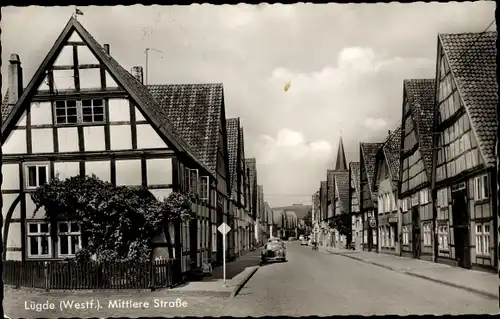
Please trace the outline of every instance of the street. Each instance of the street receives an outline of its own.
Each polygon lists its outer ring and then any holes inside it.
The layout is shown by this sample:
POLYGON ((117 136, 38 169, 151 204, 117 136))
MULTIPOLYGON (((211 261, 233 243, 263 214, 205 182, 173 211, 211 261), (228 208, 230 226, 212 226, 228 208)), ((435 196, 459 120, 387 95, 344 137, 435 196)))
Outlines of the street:
POLYGON ((297 316, 314 315, 370 315, 395 314, 400 315, 419 314, 498 314, 498 302, 466 291, 417 278, 322 251, 312 251, 311 247, 301 246, 297 243, 288 243, 288 262, 262 266, 236 297, 229 303, 225 313, 234 316, 248 316, 281 315, 297 316))

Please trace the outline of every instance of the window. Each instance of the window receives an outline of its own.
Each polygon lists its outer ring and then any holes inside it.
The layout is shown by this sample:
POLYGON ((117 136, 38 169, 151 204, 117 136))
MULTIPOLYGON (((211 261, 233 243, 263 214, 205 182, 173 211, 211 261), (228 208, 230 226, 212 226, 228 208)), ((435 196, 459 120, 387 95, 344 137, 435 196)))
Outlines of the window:
POLYGON ((390 240, 390 247, 395 247, 395 237, 394 239, 395 231, 395 225, 391 225, 389 226, 390 230, 389 236, 390 240))
POLYGON ((474 180, 474 199, 476 200, 480 200, 485 199, 489 197, 488 179, 487 175, 481 175, 483 176, 476 177, 474 180))
POLYGON ((85 99, 83 100, 63 100, 55 101, 54 105, 55 111, 55 120, 56 124, 65 124, 88 123, 100 123, 104 122, 104 103, 103 99, 85 99))
POLYGON ((102 99, 87 99, 81 101, 82 109, 82 123, 93 123, 104 122, 104 107, 102 99))
POLYGON ((217 232, 216 225, 212 225, 212 251, 215 252, 217 251, 217 232))
POLYGON ((409 230, 407 226, 404 226, 402 231, 403 237, 402 235, 403 239, 403 245, 409 245, 409 230))
POLYGON ((438 246, 439 250, 447 250, 449 249, 448 244, 448 227, 443 225, 438 227, 438 246))
POLYGON ((201 221, 199 220, 197 220, 197 248, 198 250, 201 249, 202 245, 202 230, 201 221))
POLYGON ((363 233, 363 243, 367 243, 368 241, 368 234, 367 230, 364 230, 363 233))
POLYGON ((441 207, 447 207, 448 205, 448 191, 445 187, 444 189, 440 189, 438 195, 438 206, 441 207))
POLYGON ((411 198, 411 207, 413 207, 419 205, 419 194, 417 193, 415 194, 413 194, 411 198))
POLYGON ((199 176, 198 169, 191 169, 190 171, 189 186, 189 190, 191 190, 196 193, 198 193, 198 188, 197 190, 198 184, 198 178, 199 176))
POLYGON ((476 253, 479 255, 490 255, 490 225, 488 224, 477 224, 476 227, 476 253))
POLYGON ((202 176, 200 179, 200 199, 203 200, 208 201, 209 199, 209 177, 207 176, 202 176))
POLYGON ((420 204, 424 204, 428 203, 428 190, 426 189, 420 191, 420 204))
POLYGON ((408 199, 406 198, 401 201, 402 205, 402 211, 406 212, 407 210, 408 212, 408 199))
POLYGON ((34 189, 44 184, 48 183, 49 173, 48 175, 49 168, 49 164, 27 164, 25 169, 26 173, 26 189, 34 189))
POLYGON ((431 246, 432 244, 432 239, 431 224, 429 223, 423 225, 423 232, 424 246, 431 246))
POLYGON ((28 232, 27 230, 28 242, 28 258, 51 258, 51 251, 52 241, 50 235, 50 228, 49 223, 45 222, 29 222, 27 224, 28 232))
POLYGON ((75 255, 81 248, 81 232, 78 223, 74 222, 58 222, 58 257, 70 257, 75 255))

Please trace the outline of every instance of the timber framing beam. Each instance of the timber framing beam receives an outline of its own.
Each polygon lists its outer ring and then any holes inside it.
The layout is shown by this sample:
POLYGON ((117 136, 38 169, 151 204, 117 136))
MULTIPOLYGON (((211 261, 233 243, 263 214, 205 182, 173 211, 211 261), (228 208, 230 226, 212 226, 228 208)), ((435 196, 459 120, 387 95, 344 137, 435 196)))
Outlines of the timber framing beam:
MULTIPOLYGON (((80 64, 79 66, 78 64, 78 69, 99 69, 101 65, 97 64, 80 64)), ((71 65, 59 65, 57 66, 53 66, 52 69, 55 70, 73 70, 75 66, 71 65)))

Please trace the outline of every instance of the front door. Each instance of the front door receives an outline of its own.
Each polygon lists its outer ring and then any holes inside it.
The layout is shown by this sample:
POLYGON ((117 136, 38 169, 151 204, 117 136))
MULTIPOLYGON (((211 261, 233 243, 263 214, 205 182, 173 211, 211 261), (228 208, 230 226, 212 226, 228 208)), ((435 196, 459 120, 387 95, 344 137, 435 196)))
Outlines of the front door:
POLYGON ((419 211, 418 207, 413 207, 412 210, 412 236, 413 254, 414 258, 415 258, 419 259, 421 254, 421 235, 420 218, 419 211))
POLYGON ((198 265, 198 235, 198 219, 191 219, 189 224, 190 228, 190 261, 191 265, 193 268, 197 268, 202 265, 198 265))
POLYGON ((469 217, 468 216, 467 203, 465 190, 463 189, 452 194, 453 201, 452 208, 454 236, 455 255, 459 267, 471 269, 470 250, 469 217))

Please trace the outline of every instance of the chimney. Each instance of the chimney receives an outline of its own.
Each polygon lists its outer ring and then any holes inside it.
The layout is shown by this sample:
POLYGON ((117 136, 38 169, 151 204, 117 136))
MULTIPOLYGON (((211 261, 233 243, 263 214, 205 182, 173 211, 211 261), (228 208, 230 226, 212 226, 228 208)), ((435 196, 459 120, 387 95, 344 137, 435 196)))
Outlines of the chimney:
POLYGON ((141 83, 143 84, 143 67, 141 66, 134 66, 131 71, 132 75, 141 83))
POLYGON ((107 54, 110 54, 110 48, 109 44, 104 44, 104 49, 107 54))
POLYGON ((388 134, 390 137, 391 133, 391 130, 388 130, 388 134))
POLYGON ((11 54, 9 61, 8 74, 8 104, 16 104, 18 100, 22 93, 23 87, 22 69, 20 59, 18 54, 11 54))

